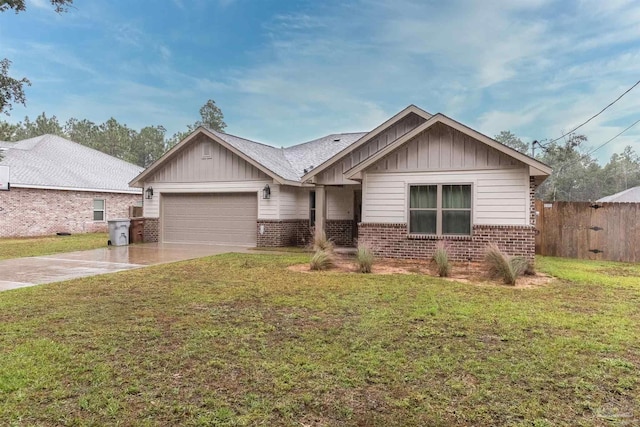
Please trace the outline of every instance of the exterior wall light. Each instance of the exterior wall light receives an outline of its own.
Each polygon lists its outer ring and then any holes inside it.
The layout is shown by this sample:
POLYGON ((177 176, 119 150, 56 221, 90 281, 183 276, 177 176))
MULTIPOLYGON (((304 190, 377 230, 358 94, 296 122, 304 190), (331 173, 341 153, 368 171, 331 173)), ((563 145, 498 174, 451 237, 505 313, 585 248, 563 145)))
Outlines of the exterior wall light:
POLYGON ((151 186, 146 189, 146 199, 152 199, 153 197, 154 192, 152 187, 151 186))
POLYGON ((266 184, 262 191, 262 195, 263 199, 270 199, 271 193, 271 191, 269 186, 270 185, 266 184))

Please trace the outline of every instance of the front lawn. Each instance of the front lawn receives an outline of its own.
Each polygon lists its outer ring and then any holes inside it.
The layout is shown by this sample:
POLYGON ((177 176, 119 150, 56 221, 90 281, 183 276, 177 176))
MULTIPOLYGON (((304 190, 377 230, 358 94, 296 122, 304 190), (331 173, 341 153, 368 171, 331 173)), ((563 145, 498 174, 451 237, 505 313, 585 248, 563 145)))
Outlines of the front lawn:
POLYGON ((49 236, 22 238, 4 238, 0 239, 0 260, 4 259, 37 256, 47 255, 59 253, 93 249, 106 246, 108 238, 107 233, 88 233, 66 236, 49 236))
POLYGON ((640 266, 541 258, 539 267, 564 279, 528 290, 504 286, 461 284, 417 274, 381 276, 339 273, 300 273, 285 267, 308 260, 308 255, 237 255, 232 254, 0 293, 0 425, 268 425, 319 426, 333 425, 428 426, 593 426, 628 426, 640 424, 640 266))

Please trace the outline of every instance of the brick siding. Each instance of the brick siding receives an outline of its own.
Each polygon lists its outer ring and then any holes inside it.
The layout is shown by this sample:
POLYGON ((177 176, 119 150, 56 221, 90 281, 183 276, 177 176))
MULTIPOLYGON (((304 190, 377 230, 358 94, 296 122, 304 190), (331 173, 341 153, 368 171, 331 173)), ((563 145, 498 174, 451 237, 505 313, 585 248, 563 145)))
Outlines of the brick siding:
POLYGON ((354 246, 353 232, 354 220, 326 220, 325 227, 325 231, 327 238, 332 240, 336 246, 354 246))
POLYGON ((292 220, 265 220, 259 219, 257 223, 257 247, 275 247, 298 246, 305 246, 309 244, 311 240, 311 231, 308 219, 292 220), (263 226, 263 233, 259 232, 263 226))
POLYGON ((146 243, 159 242, 159 218, 144 218, 143 233, 143 241, 146 243))
POLYGON ((531 226, 495 226, 477 225, 473 226, 472 236, 443 238, 427 237, 410 237, 407 233, 407 223, 383 224, 361 223, 359 227, 359 243, 370 247, 376 256, 388 258, 430 259, 433 255, 437 243, 442 240, 446 242, 452 261, 483 261, 485 248, 490 243, 495 243, 502 250, 511 255, 519 255, 533 261, 535 254, 535 229, 531 226))
POLYGON ((13 187, 10 191, 0 191, 0 237, 15 237, 51 235, 61 232, 73 233, 102 232, 107 232, 107 219, 127 218, 129 214, 129 207, 138 203, 142 200, 143 195, 76 191, 19 188, 13 187), (93 199, 105 199, 106 221, 93 221, 93 199))

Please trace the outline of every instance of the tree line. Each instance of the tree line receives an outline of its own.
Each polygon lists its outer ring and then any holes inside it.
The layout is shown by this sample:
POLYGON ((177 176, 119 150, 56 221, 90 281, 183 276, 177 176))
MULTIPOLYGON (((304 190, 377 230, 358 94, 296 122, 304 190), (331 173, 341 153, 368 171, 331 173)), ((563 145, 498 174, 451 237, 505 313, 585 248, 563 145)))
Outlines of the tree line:
MULTIPOLYGON (((536 198, 548 201, 594 201, 602 197, 616 193, 640 185, 640 157, 631 146, 625 147, 622 153, 614 153, 605 165, 601 166, 593 156, 594 150, 587 149, 588 139, 586 135, 572 133, 560 141, 548 142, 543 141, 539 143, 535 158, 551 167, 553 171, 550 177, 537 189, 536 198)), ((504 131, 494 137, 498 141, 528 155, 532 154, 528 144, 522 141, 510 131, 504 131)))
POLYGON ((165 128, 161 125, 147 126, 137 130, 131 128, 112 117, 103 123, 98 124, 87 119, 71 118, 62 124, 55 115, 48 117, 44 112, 32 120, 27 116, 23 121, 16 124, 0 121, 0 141, 7 141, 12 142, 39 136, 46 134, 57 135, 142 167, 147 167, 173 146, 198 127, 204 126, 221 132, 226 127, 222 111, 216 104, 214 100, 208 100, 200 109, 200 119, 188 126, 186 130, 167 137, 165 128))

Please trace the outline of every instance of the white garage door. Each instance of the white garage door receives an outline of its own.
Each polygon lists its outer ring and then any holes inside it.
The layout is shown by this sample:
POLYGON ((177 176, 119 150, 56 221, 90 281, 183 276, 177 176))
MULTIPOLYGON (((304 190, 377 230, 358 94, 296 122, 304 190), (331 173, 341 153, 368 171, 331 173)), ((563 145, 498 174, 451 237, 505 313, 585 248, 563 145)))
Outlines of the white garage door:
POLYGON ((257 195, 253 193, 216 193, 214 194, 163 194, 161 207, 162 241, 169 243, 192 243, 225 244, 255 246, 257 231, 257 195))

